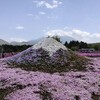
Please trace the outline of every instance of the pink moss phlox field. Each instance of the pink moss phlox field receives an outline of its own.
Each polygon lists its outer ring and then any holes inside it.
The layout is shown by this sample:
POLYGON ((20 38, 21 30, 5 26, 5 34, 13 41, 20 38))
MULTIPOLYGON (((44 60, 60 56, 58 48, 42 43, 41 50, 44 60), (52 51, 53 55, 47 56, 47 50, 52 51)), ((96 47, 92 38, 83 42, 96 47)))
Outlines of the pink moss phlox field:
POLYGON ((0 89, 4 89, 8 87, 13 87, 17 85, 21 85, 24 86, 23 88, 19 89, 16 90, 10 93, 9 93, 5 96, 5 100, 43 100, 43 99, 41 95, 41 91, 48 91, 51 95, 53 99, 54 100, 76 100, 76 96, 82 100, 92 100, 91 95, 93 92, 98 95, 100 95, 100 59, 94 58, 95 59, 91 59, 92 63, 93 64, 87 65, 87 67, 91 67, 93 69, 88 69, 88 71, 84 72, 78 72, 80 71, 74 72, 72 71, 64 73, 56 73, 52 74, 46 73, 41 72, 25 71, 19 68, 9 68, 6 63, 2 60, 0 60, 0 89), (44 90, 41 90, 42 89, 44 90))
POLYGON ((77 53, 82 56, 95 57, 100 57, 100 53, 77 53))

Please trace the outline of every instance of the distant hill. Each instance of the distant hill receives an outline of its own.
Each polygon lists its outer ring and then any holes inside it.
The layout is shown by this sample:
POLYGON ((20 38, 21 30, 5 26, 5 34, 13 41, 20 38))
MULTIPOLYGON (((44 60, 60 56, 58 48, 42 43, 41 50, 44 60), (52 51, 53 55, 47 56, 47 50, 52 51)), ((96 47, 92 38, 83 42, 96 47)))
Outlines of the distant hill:
POLYGON ((29 45, 28 42, 18 42, 14 41, 9 44, 13 45, 29 45))
POLYGON ((40 38, 32 40, 30 40, 27 42, 29 45, 33 45, 42 40, 43 39, 45 38, 43 37, 40 38))
POLYGON ((73 38, 68 36, 61 36, 60 38, 62 43, 64 44, 66 41, 69 42, 76 39, 73 38))
POLYGON ((89 45, 89 47, 93 48, 98 51, 100 51, 100 43, 92 43, 87 45, 89 45))
MULTIPOLYGON (((15 45, 33 45, 45 38, 46 37, 41 37, 41 38, 30 40, 26 42, 25 41, 21 42, 15 42, 17 41, 10 42, 10 43, 4 40, 0 39, 0 45, 4 44, 15 45)), ((64 44, 66 41, 69 42, 72 40, 76 40, 74 38, 67 36, 60 36, 61 42, 64 44)))
POLYGON ((96 46, 100 47, 100 43, 89 43, 88 45, 93 47, 96 46))
POLYGON ((34 45, 35 44, 40 40, 42 39, 37 39, 35 40, 30 40, 26 42, 18 42, 14 41, 9 44, 13 45, 34 45))
POLYGON ((2 39, 0 39, 0 45, 6 44, 10 44, 8 42, 2 39))
MULTIPOLYGON (((74 38, 67 36, 59 36, 62 43, 64 44, 66 41, 69 42, 72 40, 76 40, 74 38)), ((28 41, 28 44, 33 45, 45 38, 46 37, 43 37, 33 40, 28 41)))
POLYGON ((90 43, 90 45, 100 45, 100 43, 90 43))

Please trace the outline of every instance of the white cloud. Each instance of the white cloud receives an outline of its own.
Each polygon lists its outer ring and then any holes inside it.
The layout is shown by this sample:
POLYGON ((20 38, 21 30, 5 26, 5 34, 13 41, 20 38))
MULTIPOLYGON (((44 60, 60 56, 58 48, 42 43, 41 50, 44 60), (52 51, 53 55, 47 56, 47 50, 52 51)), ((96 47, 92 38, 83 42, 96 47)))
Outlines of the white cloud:
POLYGON ((46 35, 52 36, 56 35, 61 36, 69 36, 77 40, 86 42, 91 43, 96 42, 100 42, 100 33, 91 33, 83 31, 77 29, 73 29, 69 31, 59 30, 60 29, 56 30, 52 30, 47 32, 46 35))
POLYGON ((40 0, 37 0, 33 2, 36 3, 37 7, 45 7, 51 9, 59 7, 58 6, 62 4, 62 2, 57 0, 50 0, 53 2, 50 3, 44 0, 38 1, 40 0))
POLYGON ((32 17, 34 16, 34 15, 30 13, 28 14, 26 15, 32 17))
POLYGON ((66 26, 62 29, 66 30, 71 29, 67 26, 66 26))
POLYGON ((9 42, 10 40, 10 42, 14 41, 19 42, 27 41, 27 40, 20 38, 10 38, 9 42))
POLYGON ((41 11, 40 10, 39 14, 43 15, 47 14, 45 12, 41 11))
POLYGON ((56 35, 63 36, 68 35, 66 31, 61 30, 57 29, 59 30, 52 30, 47 32, 46 35, 52 36, 56 35))
POLYGON ((17 26, 16 29, 19 30, 23 30, 25 28, 22 26, 17 26))

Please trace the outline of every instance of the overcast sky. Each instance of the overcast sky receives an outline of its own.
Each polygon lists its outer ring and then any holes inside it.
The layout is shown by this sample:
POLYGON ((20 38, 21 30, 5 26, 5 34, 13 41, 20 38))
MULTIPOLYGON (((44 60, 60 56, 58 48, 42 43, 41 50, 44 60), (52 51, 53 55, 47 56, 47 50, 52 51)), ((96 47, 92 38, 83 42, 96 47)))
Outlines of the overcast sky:
POLYGON ((73 37, 76 39, 81 40, 87 42, 100 42, 100 0, 0 0, 0 38, 9 41, 20 41, 31 40, 35 39, 48 35, 52 35, 69 36, 73 37))

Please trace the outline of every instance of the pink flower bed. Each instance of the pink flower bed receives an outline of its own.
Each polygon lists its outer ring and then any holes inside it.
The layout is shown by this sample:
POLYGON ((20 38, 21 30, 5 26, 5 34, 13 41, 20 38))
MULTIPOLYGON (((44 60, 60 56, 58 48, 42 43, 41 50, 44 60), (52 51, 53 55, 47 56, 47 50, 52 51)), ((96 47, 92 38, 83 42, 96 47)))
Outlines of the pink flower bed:
MULTIPOLYGON (((9 67, 6 63, 1 60, 0 61, 0 89, 4 89, 8 87, 13 87, 17 85, 20 85, 24 87, 21 89, 14 90, 13 92, 9 93, 4 97, 5 99, 6 100, 43 100, 43 93, 48 95, 52 97, 52 99, 50 100, 76 100, 76 98, 79 98, 81 100, 92 100, 92 95, 90 94, 94 93, 98 95, 100 95, 100 59, 91 59, 93 64, 86 67, 88 67, 88 71, 84 72, 72 72, 60 73, 56 73, 52 74, 39 72, 25 71, 19 68, 9 68, 9 67), (92 70, 89 69, 92 68, 92 70)), ((49 100, 48 98, 47 100, 49 100)))
POLYGON ((100 57, 100 53, 77 53, 82 56, 95 57, 100 57))
MULTIPOLYGON (((12 53, 3 53, 4 55, 4 59, 6 57, 10 57, 18 53, 14 52, 10 52, 12 53)), ((0 58, 3 58, 1 56, 0 54, 0 58)))

